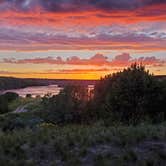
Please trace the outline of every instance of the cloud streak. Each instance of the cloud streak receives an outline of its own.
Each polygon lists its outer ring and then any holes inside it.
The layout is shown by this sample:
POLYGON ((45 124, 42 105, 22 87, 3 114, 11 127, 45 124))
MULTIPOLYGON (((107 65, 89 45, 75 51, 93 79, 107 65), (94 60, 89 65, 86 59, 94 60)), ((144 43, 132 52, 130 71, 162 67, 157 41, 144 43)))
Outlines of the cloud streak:
POLYGON ((120 67, 124 67, 128 66, 132 63, 137 62, 137 63, 141 63, 144 65, 158 66, 162 66, 166 65, 166 59, 162 60, 155 57, 156 56, 147 57, 133 58, 127 53, 123 53, 113 57, 115 58, 111 60, 110 61, 108 57, 103 55, 104 54, 97 54, 87 59, 85 59, 75 56, 65 59, 63 59, 60 57, 53 58, 53 57, 40 58, 28 59, 20 59, 20 60, 13 58, 4 58, 2 62, 0 63, 19 64, 46 64, 65 65, 70 65, 75 66, 73 65, 94 66, 103 66, 120 67))
MULTIPOLYGON (((34 74, 45 75, 55 75, 59 74, 57 75, 66 74, 86 74, 99 72, 103 73, 101 72, 108 72, 112 71, 108 68, 92 69, 81 69, 77 68, 79 69, 67 69, 63 70, 65 69, 61 70, 47 70, 40 72, 15 72, 2 70, 0 71, 0 75, 26 75, 24 74, 30 75, 34 74)), ((120 70, 116 68, 112 70, 116 71, 118 70, 120 70)))
POLYGON ((6 28, 0 27, 0 49, 3 50, 46 50, 69 50, 92 49, 104 50, 118 49, 122 49, 145 50, 166 50, 166 32, 156 32, 145 34, 147 33, 138 33, 134 31, 128 32, 124 32, 120 30, 115 33, 113 29, 111 32, 109 28, 103 32, 98 31, 96 32, 85 32, 85 34, 80 32, 78 34, 75 32, 69 33, 71 32, 62 32, 47 30, 45 32, 36 30, 32 30, 16 29, 6 28))

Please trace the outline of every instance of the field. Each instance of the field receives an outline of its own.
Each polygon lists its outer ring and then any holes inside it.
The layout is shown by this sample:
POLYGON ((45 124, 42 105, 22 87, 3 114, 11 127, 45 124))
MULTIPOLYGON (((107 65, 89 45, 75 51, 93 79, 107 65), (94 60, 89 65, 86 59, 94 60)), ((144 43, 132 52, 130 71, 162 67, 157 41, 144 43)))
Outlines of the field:
POLYGON ((94 166, 127 165, 143 165, 147 166, 158 165, 165 165, 166 159, 166 123, 159 124, 157 125, 141 124, 137 126, 122 126, 106 127, 101 122, 91 126, 81 125, 76 125, 58 126, 51 124, 43 123, 32 129, 17 130, 13 130, 13 132, 0 132, 0 160, 1 166, 20 166, 24 165, 30 166, 37 165, 42 166, 69 165, 74 166, 81 165, 94 166))

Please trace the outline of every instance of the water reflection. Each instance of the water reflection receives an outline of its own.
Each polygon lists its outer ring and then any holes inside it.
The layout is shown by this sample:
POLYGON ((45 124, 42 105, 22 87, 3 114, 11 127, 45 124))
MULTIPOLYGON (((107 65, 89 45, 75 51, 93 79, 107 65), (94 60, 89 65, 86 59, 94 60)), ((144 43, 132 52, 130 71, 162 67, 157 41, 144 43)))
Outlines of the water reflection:
MULTIPOLYGON (((50 96, 59 94, 59 92, 64 88, 57 86, 59 85, 49 85, 47 86, 35 86, 24 88, 19 89, 7 90, 0 92, 0 94, 3 94, 7 92, 12 92, 16 93, 20 96, 22 97, 26 97, 29 93, 33 98, 34 96, 34 98, 39 96, 42 97, 47 94, 52 95, 50 96)), ((88 94, 89 98, 92 98, 93 97, 93 93, 94 85, 88 85, 87 90, 88 90, 88 94)))
POLYGON ((11 92, 13 92, 19 94, 19 96, 24 97, 26 97, 27 94, 31 94, 32 97, 36 97, 38 96, 42 97, 47 94, 54 95, 55 95, 59 94, 60 90, 64 88, 58 87, 58 85, 49 85, 47 86, 36 86, 30 87, 19 89, 7 90, 2 93, 11 92))

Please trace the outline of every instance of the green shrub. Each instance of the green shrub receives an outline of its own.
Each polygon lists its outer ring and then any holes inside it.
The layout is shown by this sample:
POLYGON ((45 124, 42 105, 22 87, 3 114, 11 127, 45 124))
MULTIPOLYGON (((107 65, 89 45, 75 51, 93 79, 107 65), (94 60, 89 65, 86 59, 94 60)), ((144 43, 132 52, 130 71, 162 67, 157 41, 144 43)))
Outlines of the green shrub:
POLYGON ((10 103, 18 98, 20 96, 17 94, 12 92, 8 92, 2 95, 0 95, 0 114, 6 113, 10 111, 9 107, 9 103, 10 103))
POLYGON ((19 96, 17 93, 12 92, 8 92, 4 94, 3 97, 9 102, 11 102, 17 99, 19 96))
POLYGON ((87 88, 81 86, 77 86, 71 85, 73 86, 68 86, 63 89, 60 93, 59 95, 54 96, 50 97, 49 95, 44 97, 41 103, 43 106, 43 112, 41 113, 46 120, 47 121, 53 123, 62 123, 79 122, 81 117, 80 117, 82 112, 86 109, 87 100, 87 88))
POLYGON ((135 64, 132 64, 129 68, 125 69, 121 72, 116 73, 112 75, 109 75, 99 81, 95 88, 94 93, 95 91, 94 100, 94 106, 99 118, 109 119, 124 122, 136 124, 137 123, 145 120, 149 118, 155 121, 160 121, 165 118, 166 110, 166 106, 164 102, 166 99, 165 95, 166 93, 161 85, 160 81, 157 80, 153 75, 149 74, 149 72, 145 70, 144 66, 135 64))

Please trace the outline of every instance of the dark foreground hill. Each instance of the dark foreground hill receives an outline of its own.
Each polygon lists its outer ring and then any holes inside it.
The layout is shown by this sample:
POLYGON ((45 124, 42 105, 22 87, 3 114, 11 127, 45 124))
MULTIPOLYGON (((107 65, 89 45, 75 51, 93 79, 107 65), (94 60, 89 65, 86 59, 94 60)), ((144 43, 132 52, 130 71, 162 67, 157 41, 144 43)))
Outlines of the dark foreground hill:
POLYGON ((166 80, 166 75, 159 75, 157 76, 156 77, 160 80, 166 80))

